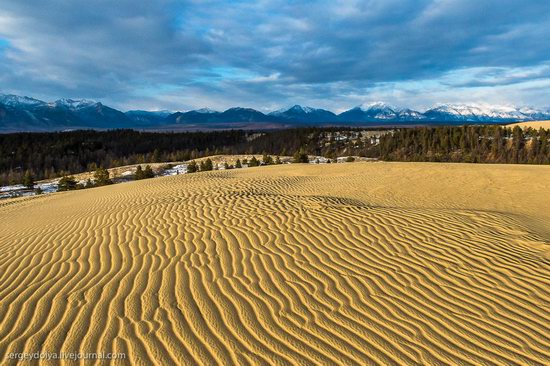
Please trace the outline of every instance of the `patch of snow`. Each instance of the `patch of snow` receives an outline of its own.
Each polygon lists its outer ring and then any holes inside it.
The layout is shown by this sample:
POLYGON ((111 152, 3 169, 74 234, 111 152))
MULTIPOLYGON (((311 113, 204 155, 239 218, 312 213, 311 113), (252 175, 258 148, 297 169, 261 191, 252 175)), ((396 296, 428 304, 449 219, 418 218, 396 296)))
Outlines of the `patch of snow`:
POLYGON ((161 174, 164 176, 170 176, 182 174, 186 174, 187 172, 187 164, 179 164, 169 169, 163 170, 165 171, 161 174))
POLYGON ((21 184, 16 184, 18 185, 14 185, 4 186, 0 187, 0 192, 7 192, 19 190, 26 189, 24 188, 26 187, 21 184))
POLYGON ((54 182, 40 183, 35 186, 39 188, 44 192, 42 193, 52 193, 57 191, 58 187, 58 183, 59 182, 55 181, 54 182))

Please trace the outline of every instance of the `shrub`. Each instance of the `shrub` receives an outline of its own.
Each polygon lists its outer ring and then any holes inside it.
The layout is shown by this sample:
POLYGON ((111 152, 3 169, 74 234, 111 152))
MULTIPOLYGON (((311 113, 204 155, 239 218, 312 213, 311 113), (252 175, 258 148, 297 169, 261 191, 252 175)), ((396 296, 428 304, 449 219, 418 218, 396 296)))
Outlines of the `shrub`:
POLYGON ((97 186, 101 186, 113 184, 112 180, 110 179, 110 175, 107 169, 100 167, 95 171, 94 176, 95 185, 97 186))
POLYGON ((75 176, 63 176, 58 182, 58 188, 57 190, 58 192, 78 189, 77 183, 74 177, 75 176))
POLYGON ((293 156, 293 162, 296 163, 308 163, 309 161, 308 155, 302 150, 299 150, 298 152, 297 150, 293 156))
POLYGON ((194 160, 190 162, 187 167, 187 172, 189 173, 193 173, 197 172, 199 168, 197 163, 194 160))

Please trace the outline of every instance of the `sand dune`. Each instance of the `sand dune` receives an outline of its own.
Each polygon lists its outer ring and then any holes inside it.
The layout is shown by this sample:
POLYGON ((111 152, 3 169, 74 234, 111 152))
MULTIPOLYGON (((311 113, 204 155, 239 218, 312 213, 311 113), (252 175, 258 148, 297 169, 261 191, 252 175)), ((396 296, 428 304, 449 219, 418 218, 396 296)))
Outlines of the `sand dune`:
POLYGON ((513 128, 514 126, 518 126, 523 128, 527 128, 530 127, 536 129, 542 128, 546 129, 550 129, 550 121, 531 121, 527 122, 523 122, 511 124, 505 127, 509 127, 513 128))
POLYGON ((168 177, 0 203, 0 355, 3 364, 8 352, 62 351, 125 352, 128 358, 113 364, 259 365, 550 365, 550 270, 550 201, 547 197, 550 167, 539 166, 385 163, 356 163, 350 164, 276 166, 168 177))

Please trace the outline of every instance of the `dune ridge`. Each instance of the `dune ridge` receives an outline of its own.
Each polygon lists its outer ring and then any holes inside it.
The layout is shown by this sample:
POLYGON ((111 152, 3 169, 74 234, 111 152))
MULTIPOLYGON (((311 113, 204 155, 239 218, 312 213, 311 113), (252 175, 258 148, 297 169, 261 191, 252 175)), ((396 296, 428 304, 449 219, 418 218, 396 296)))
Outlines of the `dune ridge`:
POLYGON ((550 363, 549 311, 550 268, 550 202, 545 197, 550 167, 489 165, 388 163, 359 163, 351 164, 277 166, 176 176, 0 203, 0 337, 0 356, 4 360, 8 352, 58 351, 125 352, 129 358, 113 364, 260 365, 544 365, 550 363))
POLYGON ((507 126, 512 128, 516 126, 518 126, 522 128, 528 128, 530 127, 536 129, 542 128, 546 129, 550 129, 550 120, 545 120, 547 121, 534 121, 522 122, 511 124, 507 126))

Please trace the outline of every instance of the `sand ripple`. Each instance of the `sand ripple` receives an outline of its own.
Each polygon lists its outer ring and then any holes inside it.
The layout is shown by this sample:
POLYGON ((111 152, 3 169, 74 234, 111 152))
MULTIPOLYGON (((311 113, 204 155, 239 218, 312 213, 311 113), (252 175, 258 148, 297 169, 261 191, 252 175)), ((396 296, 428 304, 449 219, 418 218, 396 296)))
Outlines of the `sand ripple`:
MULTIPOLYGON (((456 186, 456 197, 443 200, 436 194, 431 198, 427 180, 382 164, 349 164, 323 167, 286 166, 170 177, 17 201, 0 206, 0 356, 4 361, 8 352, 72 350, 90 352, 126 352, 129 359, 119 364, 286 365, 550 365, 549 263, 549 236, 538 230, 547 218, 530 227, 528 210, 513 210, 520 197, 490 195, 485 203, 467 201, 480 188, 456 186)), ((511 177, 505 167, 486 167, 488 175, 498 180, 511 177)), ((430 173, 435 183, 457 178, 442 165, 440 173, 430 173)), ((540 169, 533 177, 547 179, 549 170, 540 169)), ((515 167, 514 176, 536 179, 515 167)))

